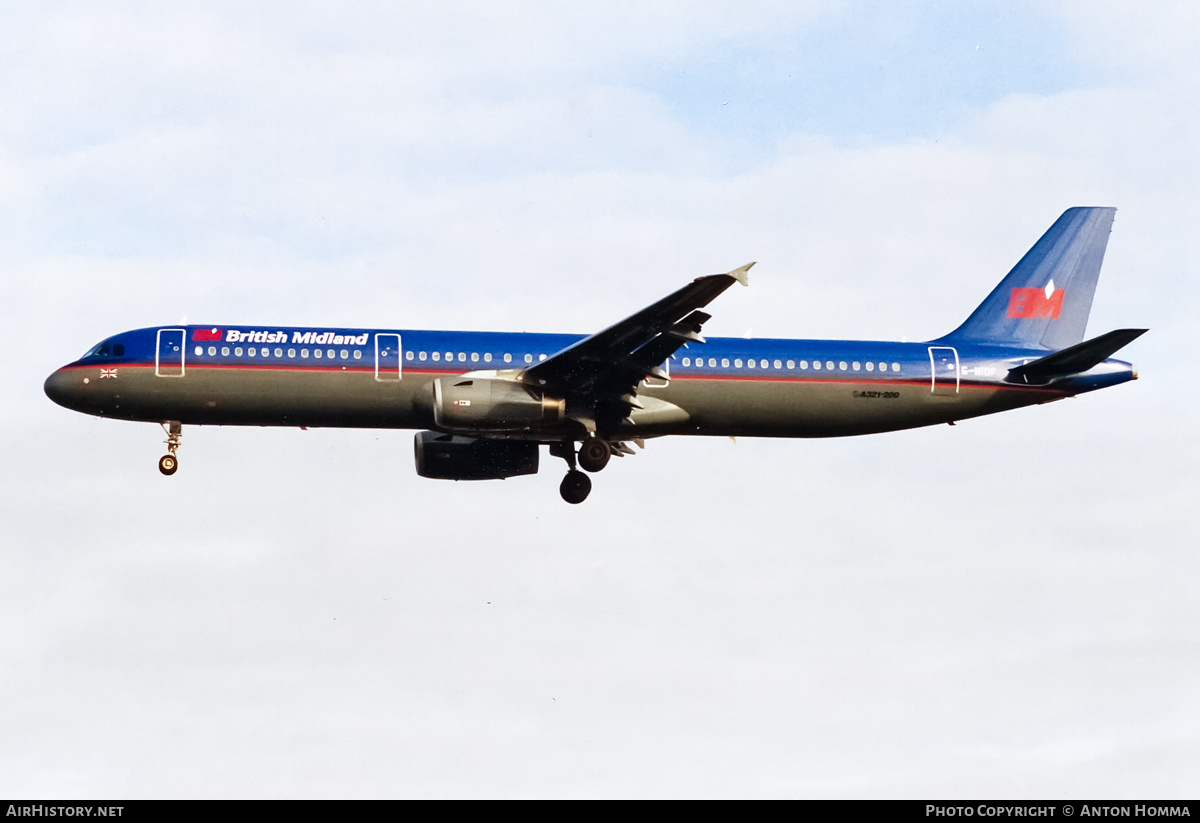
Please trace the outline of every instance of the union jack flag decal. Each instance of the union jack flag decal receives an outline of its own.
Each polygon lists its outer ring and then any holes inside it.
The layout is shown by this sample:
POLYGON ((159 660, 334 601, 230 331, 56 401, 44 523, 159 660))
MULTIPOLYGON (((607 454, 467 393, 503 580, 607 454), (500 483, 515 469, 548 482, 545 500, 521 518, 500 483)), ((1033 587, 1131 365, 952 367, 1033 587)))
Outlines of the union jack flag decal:
POLYGON ((114 368, 115 369, 100 369, 100 379, 108 378, 112 378, 116 379, 118 376, 118 370, 114 368))

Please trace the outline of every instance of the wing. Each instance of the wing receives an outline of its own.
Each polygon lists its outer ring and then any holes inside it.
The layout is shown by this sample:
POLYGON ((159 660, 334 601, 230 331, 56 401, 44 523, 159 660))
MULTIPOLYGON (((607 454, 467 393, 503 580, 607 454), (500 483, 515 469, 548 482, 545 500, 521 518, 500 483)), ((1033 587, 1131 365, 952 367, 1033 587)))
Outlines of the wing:
POLYGON ((524 378, 577 401, 600 403, 619 400, 624 396, 632 396, 640 382, 650 376, 665 376, 658 367, 681 346, 689 342, 704 343, 699 333, 702 325, 712 316, 700 310, 737 281, 748 286, 748 270, 753 266, 752 262, 730 272, 701 277, 648 307, 619 322, 568 347, 544 361, 525 370, 524 378))

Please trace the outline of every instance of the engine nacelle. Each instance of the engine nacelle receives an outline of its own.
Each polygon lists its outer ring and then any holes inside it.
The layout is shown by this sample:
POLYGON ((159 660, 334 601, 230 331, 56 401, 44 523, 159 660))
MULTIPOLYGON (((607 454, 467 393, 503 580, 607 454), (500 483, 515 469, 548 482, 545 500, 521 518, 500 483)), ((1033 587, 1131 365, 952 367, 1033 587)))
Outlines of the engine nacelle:
POLYGON ((433 406, 435 423, 439 428, 469 432, 493 431, 497 432, 535 430, 553 426, 565 418, 565 400, 548 397, 540 389, 516 381, 463 375, 458 377, 444 377, 436 379, 433 384, 434 399, 433 406))
POLYGON ((474 480, 498 479, 537 473, 539 460, 538 444, 534 442, 468 438, 429 431, 418 432, 414 441, 416 469, 419 476, 433 479, 474 480))

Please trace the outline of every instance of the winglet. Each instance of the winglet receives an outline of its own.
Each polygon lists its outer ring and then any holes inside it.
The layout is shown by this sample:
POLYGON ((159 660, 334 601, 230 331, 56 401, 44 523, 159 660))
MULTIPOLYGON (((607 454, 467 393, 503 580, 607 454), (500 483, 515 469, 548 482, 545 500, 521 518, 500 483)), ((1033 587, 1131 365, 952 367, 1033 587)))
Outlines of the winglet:
POLYGON ((735 279, 744 286, 748 286, 748 272, 755 264, 755 262, 751 262, 741 267, 727 273, 727 275, 735 279))

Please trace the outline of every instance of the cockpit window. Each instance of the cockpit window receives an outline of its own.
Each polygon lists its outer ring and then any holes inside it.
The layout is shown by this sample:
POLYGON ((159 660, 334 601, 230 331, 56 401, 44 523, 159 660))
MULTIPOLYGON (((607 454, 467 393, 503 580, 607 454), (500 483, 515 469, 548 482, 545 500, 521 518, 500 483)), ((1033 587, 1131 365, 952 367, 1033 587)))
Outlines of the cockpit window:
POLYGON ((124 348, 123 344, 115 343, 104 341, 94 347, 84 355, 85 358, 94 357, 124 357, 124 348))

